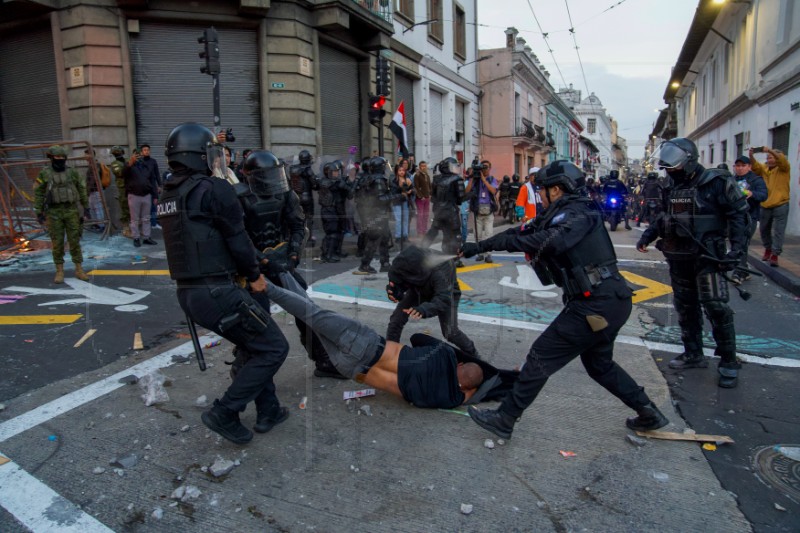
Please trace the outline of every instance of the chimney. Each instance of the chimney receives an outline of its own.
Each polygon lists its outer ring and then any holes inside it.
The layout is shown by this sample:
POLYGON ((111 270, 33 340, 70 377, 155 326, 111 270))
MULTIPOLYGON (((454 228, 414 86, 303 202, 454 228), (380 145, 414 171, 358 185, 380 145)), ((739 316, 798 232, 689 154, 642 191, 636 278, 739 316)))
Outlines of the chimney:
POLYGON ((518 32, 517 28, 512 27, 508 27, 505 31, 506 37, 506 47, 513 50, 518 32))

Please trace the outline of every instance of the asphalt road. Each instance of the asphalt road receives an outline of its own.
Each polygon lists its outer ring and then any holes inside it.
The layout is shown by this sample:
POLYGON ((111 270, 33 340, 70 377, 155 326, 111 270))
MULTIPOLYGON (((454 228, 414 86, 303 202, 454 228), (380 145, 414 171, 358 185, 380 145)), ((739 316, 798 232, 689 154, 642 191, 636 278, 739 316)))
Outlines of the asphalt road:
MULTIPOLYGON (((183 315, 174 297, 174 287, 164 272, 166 265, 163 246, 134 248, 129 240, 118 237, 107 243, 87 243, 85 267, 94 273, 91 284, 82 284, 68 275, 68 285, 54 286, 45 255, 26 257, 0 269, 0 293, 4 322, 0 329, 4 349, 0 359, 5 379, 0 384, 0 401, 6 401, 67 378, 74 377, 126 358, 136 360, 135 336, 140 333, 143 349, 151 351, 168 342, 187 338, 183 315), (90 329, 96 331, 78 347, 74 347, 90 329), (39 324, 44 319, 64 323, 39 324)), ((716 388, 713 368, 677 373, 665 367, 678 348, 679 332, 671 304, 666 267, 659 252, 640 254, 632 248, 641 233, 622 229, 611 234, 620 260, 620 268, 638 291, 635 311, 620 338, 643 339, 655 346, 672 346, 668 351, 653 350, 652 355, 664 373, 680 413, 698 433, 724 433, 736 439, 736 445, 704 453, 724 487, 738 496, 739 506, 757 531, 800 531, 800 498, 797 461, 785 472, 763 451, 778 444, 800 446, 796 386, 799 369, 753 363, 745 365, 739 388, 729 392, 716 388)), ((519 254, 496 254, 492 265, 468 260, 459 275, 464 293, 460 313, 478 317, 513 320, 542 329, 561 309, 560 292, 553 287, 543 287, 519 254)), ((746 286, 753 296, 747 303, 734 295, 731 303, 736 312, 739 352, 758 357, 754 361, 770 362, 767 358, 800 360, 800 346, 795 331, 800 305, 795 297, 763 279, 754 277, 746 286)), ((356 269, 359 260, 352 256, 336 264, 323 264, 314 260, 314 249, 308 249, 301 270, 317 293, 340 299, 364 291, 359 276, 352 276, 352 284, 325 282, 329 277, 356 269)), ((508 344, 499 339, 481 339, 481 345, 508 350, 508 344)), ((518 342, 521 360, 527 348, 527 342, 518 342)), ((354 240, 349 238, 345 249, 353 251, 354 240)), ((502 329, 494 329, 492 335, 502 335, 502 329)), ((383 299, 379 291, 370 297, 383 299)))

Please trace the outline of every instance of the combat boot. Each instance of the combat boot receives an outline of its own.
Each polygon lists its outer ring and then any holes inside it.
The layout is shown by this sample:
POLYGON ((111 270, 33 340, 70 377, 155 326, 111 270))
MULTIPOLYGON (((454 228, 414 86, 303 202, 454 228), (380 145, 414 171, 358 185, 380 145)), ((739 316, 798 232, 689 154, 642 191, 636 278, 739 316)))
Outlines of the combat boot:
POLYGON ((500 409, 492 410, 482 410, 470 405, 468 409, 468 413, 472 420, 485 429, 504 439, 510 439, 517 419, 511 415, 504 413, 500 409))
POLYGON ((208 428, 229 440, 237 444, 245 444, 253 439, 253 433, 243 425, 239 419, 239 414, 220 405, 218 400, 215 400, 212 408, 206 411, 201 414, 201 420, 208 428))
POLYGON ((708 368, 708 363, 703 354, 689 354, 685 352, 668 363, 669 368, 683 370, 683 369, 700 368, 708 368))
POLYGON ((89 281, 90 277, 86 274, 82 268, 82 264, 80 263, 75 263, 75 277, 80 280, 85 281, 89 281))
POLYGON ((64 283, 64 265, 62 264, 57 264, 55 265, 56 269, 56 273, 54 279, 54 283, 59 284, 64 283))
POLYGON ((637 410, 638 416, 626 419, 626 426, 635 431, 649 431, 661 428, 669 423, 668 420, 652 402, 637 410))
POLYGON ((276 425, 286 420, 289 415, 289 410, 285 407, 282 406, 278 408, 277 413, 267 413, 257 412, 257 421, 253 428, 254 431, 260 433, 265 433, 271 430, 276 425))
POLYGON ((738 383, 738 369, 720 366, 718 369, 720 375, 718 383, 718 386, 722 388, 735 388, 738 383))

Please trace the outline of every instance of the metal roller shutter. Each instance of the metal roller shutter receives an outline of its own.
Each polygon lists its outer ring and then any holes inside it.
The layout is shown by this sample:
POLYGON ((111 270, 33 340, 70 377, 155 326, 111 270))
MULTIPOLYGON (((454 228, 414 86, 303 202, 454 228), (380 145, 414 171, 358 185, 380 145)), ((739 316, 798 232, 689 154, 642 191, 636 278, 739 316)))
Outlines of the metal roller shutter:
MULTIPOLYGON (((445 158, 443 126, 443 99, 444 95, 434 90, 430 90, 430 110, 429 114, 430 124, 430 161, 434 164, 439 162, 445 158)), ((449 149, 447 153, 449 156, 449 149)))
MULTIPOLYGON (((415 130, 413 88, 413 79, 405 76, 396 71, 395 79, 396 91, 396 98, 397 104, 395 108, 399 105, 401 101, 404 102, 408 147, 411 152, 415 152, 415 130)), ((416 159, 419 160, 418 156, 416 159)))
MULTIPOLYGON (((203 27, 146 22, 141 22, 140 33, 130 34, 130 49, 136 116, 137 144, 148 143, 153 146, 152 154, 162 170, 167 168, 162 148, 169 133, 178 123, 194 121, 213 127, 212 77, 199 71, 203 61, 198 55, 202 45, 197 42, 203 31, 203 27)), ((262 148, 260 109, 260 96, 256 31, 252 30, 218 28, 221 67, 220 86, 221 123, 224 128, 232 128, 236 139, 231 147, 239 153, 246 148, 262 148)))
POLYGON ((46 29, 36 29, 22 34, 3 36, 0 40, 0 139, 13 143, 26 143, 42 141, 54 141, 62 139, 62 128, 56 79, 56 70, 51 30, 49 24, 46 29))
POLYGON ((319 51, 320 90, 322 117, 322 152, 321 157, 346 161, 350 157, 349 149, 352 145, 360 149, 353 157, 358 160, 361 156, 360 150, 361 138, 361 102, 358 61, 353 57, 339 50, 320 43, 319 51))

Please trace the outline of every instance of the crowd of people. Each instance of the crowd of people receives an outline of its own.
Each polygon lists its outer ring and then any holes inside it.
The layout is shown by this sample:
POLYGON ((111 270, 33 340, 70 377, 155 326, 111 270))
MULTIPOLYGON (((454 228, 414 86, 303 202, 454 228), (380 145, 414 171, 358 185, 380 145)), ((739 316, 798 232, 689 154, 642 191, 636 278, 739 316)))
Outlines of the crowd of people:
MULTIPOLYGON (((788 214, 789 166, 785 154, 765 147, 736 158, 733 175, 725 168, 704 169, 695 144, 684 137, 665 141, 650 162, 667 173, 664 181, 654 172, 626 188, 615 171, 601 184, 592 183, 578 166, 562 160, 530 169, 525 182, 506 176, 500 182, 491 175, 491 161, 475 159, 466 170, 455 157, 445 158, 430 171, 427 162, 404 157, 392 168, 384 157, 368 157, 357 163, 325 162, 316 174, 311 154, 304 150, 290 166, 267 150, 252 150, 238 166, 213 132, 198 123, 182 123, 172 131, 165 146, 170 169, 162 178, 146 144, 126 160, 123 148, 114 146, 110 171, 118 180, 120 206, 135 246, 153 244, 151 227, 162 227, 171 277, 177 282, 179 303, 189 319, 235 343, 231 386, 201 418, 210 429, 241 445, 253 437, 238 417, 250 401, 257 406, 256 432, 266 432, 289 416, 275 394, 274 376, 287 356, 288 343, 268 312, 272 300, 297 317, 299 334, 318 377, 357 380, 397 395, 420 407, 450 407, 483 399, 502 400, 495 410, 468 409, 470 417, 480 426, 506 439, 551 375, 579 355, 589 375, 637 413, 625 423, 634 430, 655 430, 669 423, 640 386, 613 359, 613 341, 631 313, 631 291, 618 270, 616 254, 605 225, 607 214, 601 199, 617 195, 640 204, 635 220, 649 223, 635 247, 643 253, 653 241, 667 260, 684 352, 668 363, 672 369, 707 368, 703 347, 703 311, 711 322, 721 388, 737 387, 741 365, 736 357, 736 338, 727 282, 740 284, 750 277, 745 258, 759 215, 765 260, 777 268, 788 214), (472 340, 458 326, 459 289, 455 271, 464 257, 492 263, 491 251, 524 252, 542 283, 561 287, 565 309, 532 344, 521 371, 500 371, 482 360, 472 340), (358 233, 359 274, 376 274, 371 262, 377 255, 381 272, 388 272, 387 298, 397 304, 384 336, 351 319, 320 308, 306 296, 307 284, 297 269, 303 247, 312 241, 316 193, 322 227, 321 261, 336 262, 347 255, 341 248, 345 232, 358 233), (399 341, 406 321, 438 317, 443 337, 454 345, 428 338, 404 347, 399 341), (496 214, 524 222, 495 235, 493 224, 496 214), (465 214, 474 216, 475 242, 467 242, 465 214), (442 232, 442 252, 429 250, 442 232), (396 244, 401 250, 390 263, 389 249, 396 244), (767 154, 766 165, 754 159, 758 152, 767 154), (413 227, 419 240, 409 242, 413 227)), ((101 165, 88 169, 96 184, 87 191, 86 180, 66 164, 67 150, 55 145, 47 152, 52 162, 37 177, 35 210, 51 234, 57 283, 63 282, 64 236, 68 239, 77 278, 86 280, 80 248, 80 206, 98 207, 88 197, 111 180, 101 165)))

